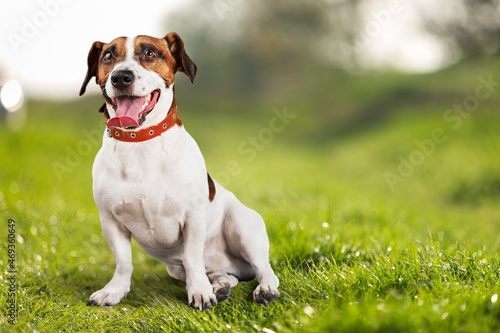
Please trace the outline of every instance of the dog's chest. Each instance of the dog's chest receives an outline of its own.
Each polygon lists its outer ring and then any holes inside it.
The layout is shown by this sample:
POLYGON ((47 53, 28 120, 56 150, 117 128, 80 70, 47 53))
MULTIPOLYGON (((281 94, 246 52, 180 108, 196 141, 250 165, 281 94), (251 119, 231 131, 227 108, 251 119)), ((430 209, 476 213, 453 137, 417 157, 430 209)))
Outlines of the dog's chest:
POLYGON ((152 198, 150 197, 143 197, 127 202, 117 202, 110 207, 111 212, 121 224, 129 230, 138 243, 147 248, 171 248, 181 241, 181 229, 184 223, 185 217, 185 213, 181 206, 173 198, 163 197, 152 198))
POLYGON ((184 190, 185 184, 188 179, 177 160, 169 159, 164 150, 155 146, 144 148, 133 146, 132 148, 124 152, 104 148, 98 153, 94 166, 94 196, 99 209, 105 211, 119 224, 129 230, 140 245, 147 249, 168 248, 175 248, 183 240, 181 231, 186 218, 186 213, 189 209, 190 193, 184 190))

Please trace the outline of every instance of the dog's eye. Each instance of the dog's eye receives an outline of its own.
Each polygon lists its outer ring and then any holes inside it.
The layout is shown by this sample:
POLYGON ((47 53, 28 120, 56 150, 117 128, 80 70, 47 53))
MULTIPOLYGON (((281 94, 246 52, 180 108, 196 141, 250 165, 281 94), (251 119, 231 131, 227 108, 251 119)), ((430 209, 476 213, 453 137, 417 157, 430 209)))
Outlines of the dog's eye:
POLYGON ((158 55, 156 51, 151 49, 146 49, 144 52, 144 54, 145 58, 149 59, 153 59, 157 57, 158 55))
POLYGON ((107 52, 103 55, 102 60, 104 63, 108 63, 111 62, 112 58, 113 57, 111 52, 107 51, 109 52, 107 52))

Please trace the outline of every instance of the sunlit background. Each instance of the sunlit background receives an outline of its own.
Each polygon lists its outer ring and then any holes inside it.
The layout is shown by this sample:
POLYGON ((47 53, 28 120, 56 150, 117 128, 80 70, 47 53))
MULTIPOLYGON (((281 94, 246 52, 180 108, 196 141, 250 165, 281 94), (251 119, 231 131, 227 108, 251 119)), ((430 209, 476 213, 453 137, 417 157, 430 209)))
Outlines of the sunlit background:
POLYGON ((205 57, 207 48, 222 62, 221 56, 240 54, 248 60, 269 64, 275 61, 289 63, 295 61, 302 67, 318 63, 342 68, 358 74, 368 70, 394 69, 406 72, 431 72, 455 63, 470 53, 496 53, 499 46, 495 36, 499 13, 496 2, 453 1, 353 0, 326 0, 310 2, 296 1, 251 2, 242 0, 196 1, 145 1, 140 4, 129 1, 86 1, 31 0, 11 3, 0 14, 0 30, 3 34, 0 44, 0 64, 4 80, 14 78, 19 81, 28 96, 61 99, 74 98, 86 68, 85 56, 92 42, 96 40, 108 41, 117 36, 143 34, 161 36, 173 29, 188 39, 200 43, 188 45, 198 58, 205 57), (466 31, 454 27, 465 21, 472 21, 466 31), (475 35, 483 36, 482 40, 474 40, 475 35), (476 15, 483 19, 474 20, 476 15), (304 62, 307 54, 308 64, 304 62))
MULTIPOLYGON (((251 2, 242 0, 186 1, 143 1, 140 6, 131 1, 93 1, 32 0, 12 3, 0 13, 0 30, 4 33, 0 43, 0 80, 5 87, 2 91, 3 110, 25 112, 22 106, 23 96, 63 100, 75 98, 86 68, 85 57, 92 42, 96 40, 109 41, 117 36, 143 34, 162 36, 170 31, 178 31, 187 41, 193 57, 203 64, 202 70, 208 73, 219 71, 228 63, 235 71, 236 88, 244 91, 283 76, 305 75, 311 69, 341 69, 353 75, 364 75, 378 71, 390 70, 411 73, 429 73, 454 64, 472 55, 485 54, 492 55, 498 52, 498 20, 500 13, 497 1, 449 1, 355 0, 326 0, 311 2, 295 1, 251 2)), ((234 88, 234 82, 218 82, 218 84, 234 88)), ((24 117, 20 117, 13 128, 19 128, 24 117)), ((94 86, 91 91, 98 92, 94 86)))
MULTIPOLYGON (((195 59, 205 65, 201 69, 207 73, 219 71, 228 63, 237 71, 237 86, 241 91, 269 81, 284 75, 303 75, 311 69, 341 69, 353 75, 365 75, 375 71, 392 70, 409 73, 429 73, 454 64, 472 55, 485 54, 492 55, 498 52, 498 20, 500 12, 496 1, 434 1, 370 0, 275 1, 271 3, 239 0, 189 1, 143 1, 139 6, 133 1, 93 1, 31 0, 11 3, 0 14, 0 29, 3 33, 0 43, 0 81, 8 87, 2 90, 2 104, 7 111, 24 110, 21 106, 23 96, 63 100, 75 98, 86 68, 85 57, 92 42, 96 40, 109 41, 117 36, 143 34, 162 36, 170 31, 176 30, 189 42, 188 46, 195 59)), ((217 82, 233 88, 235 82, 217 82)))

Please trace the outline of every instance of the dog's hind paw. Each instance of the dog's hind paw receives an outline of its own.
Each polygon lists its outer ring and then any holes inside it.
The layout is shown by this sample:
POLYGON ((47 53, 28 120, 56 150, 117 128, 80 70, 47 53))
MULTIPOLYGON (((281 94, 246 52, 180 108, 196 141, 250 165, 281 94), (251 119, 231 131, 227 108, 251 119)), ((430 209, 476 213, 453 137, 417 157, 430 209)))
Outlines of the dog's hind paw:
POLYGON ((215 286, 214 287, 213 291, 216 296, 218 302, 221 302, 229 298, 231 287, 229 283, 225 283, 223 284, 218 284, 215 286))
POLYGON ((273 301, 280 296, 280 295, 277 289, 272 287, 268 285, 262 285, 262 284, 257 286, 253 293, 253 297, 256 302, 262 304, 267 304, 273 301))

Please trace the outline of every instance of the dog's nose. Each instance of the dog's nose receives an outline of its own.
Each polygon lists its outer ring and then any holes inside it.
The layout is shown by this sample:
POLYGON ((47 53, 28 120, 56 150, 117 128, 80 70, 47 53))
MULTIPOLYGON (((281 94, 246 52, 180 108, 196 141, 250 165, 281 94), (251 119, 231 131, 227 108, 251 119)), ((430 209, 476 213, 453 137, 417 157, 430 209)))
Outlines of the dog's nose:
POLYGON ((133 72, 129 70, 119 70, 112 74, 111 78, 111 82, 113 86, 119 89, 124 89, 131 85, 134 81, 135 78, 133 72))

